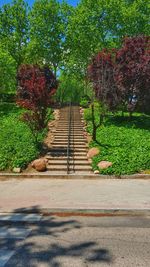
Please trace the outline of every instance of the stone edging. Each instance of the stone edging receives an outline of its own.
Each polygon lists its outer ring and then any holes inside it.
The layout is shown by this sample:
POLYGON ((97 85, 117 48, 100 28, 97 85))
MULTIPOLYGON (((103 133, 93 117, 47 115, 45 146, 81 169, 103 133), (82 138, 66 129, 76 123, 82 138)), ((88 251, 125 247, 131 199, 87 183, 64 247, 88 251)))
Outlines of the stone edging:
POLYGON ((150 174, 142 174, 124 175, 117 176, 115 175, 110 175, 90 174, 92 175, 76 174, 69 175, 61 174, 63 175, 57 174, 51 174, 53 175, 46 173, 18 173, 20 174, 14 173, 0 173, 0 180, 17 179, 56 179, 69 179, 73 180, 78 179, 91 179, 95 180, 104 179, 119 179, 117 180, 124 179, 150 179, 150 174))
MULTIPOLYGON (((56 216, 60 217, 79 216, 86 216, 91 217, 89 216, 96 217, 111 217, 134 216, 140 217, 141 216, 150 216, 150 209, 72 209, 64 208, 60 209, 54 208, 40 208, 38 209, 31 209, 33 210, 28 209, 22 210, 21 213, 15 212, 16 211, 10 212, 4 212, 0 213, 0 216, 6 216, 5 222, 9 222, 13 216, 17 215, 21 216, 25 216, 29 214, 35 215, 46 216, 56 216)), ((17 217, 16 220, 17 222, 17 217)))

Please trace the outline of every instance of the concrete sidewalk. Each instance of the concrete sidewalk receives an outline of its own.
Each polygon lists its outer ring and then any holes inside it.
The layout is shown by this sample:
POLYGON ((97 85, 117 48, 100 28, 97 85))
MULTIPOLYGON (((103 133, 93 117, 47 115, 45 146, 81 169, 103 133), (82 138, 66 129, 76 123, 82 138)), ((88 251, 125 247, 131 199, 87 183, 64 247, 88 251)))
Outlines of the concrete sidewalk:
POLYGON ((128 210, 132 211, 137 210, 150 211, 150 180, 120 180, 116 179, 106 180, 59 180, 37 179, 10 179, 12 180, 0 181, 0 213, 7 212, 9 213, 14 212, 20 212, 35 209, 35 211, 42 210, 48 211, 55 210, 73 210, 71 211, 81 210, 98 211, 103 210, 107 211, 128 210))

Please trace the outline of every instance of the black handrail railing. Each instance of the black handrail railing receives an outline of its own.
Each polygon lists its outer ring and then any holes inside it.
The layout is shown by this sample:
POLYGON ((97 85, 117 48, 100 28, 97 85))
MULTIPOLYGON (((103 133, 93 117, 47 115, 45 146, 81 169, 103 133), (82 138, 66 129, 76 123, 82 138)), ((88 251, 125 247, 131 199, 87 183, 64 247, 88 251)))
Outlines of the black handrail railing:
POLYGON ((72 150, 73 148, 72 155, 72 161, 73 169, 72 167, 73 171, 74 174, 75 170, 75 163, 74 165, 75 162, 74 155, 75 157, 74 152, 74 135, 75 137, 74 132, 74 109, 72 109, 72 150))
POLYGON ((68 132, 68 139, 67 154, 67 174, 69 174, 70 166, 70 145, 71 141, 70 143, 71 139, 71 130, 72 116, 72 104, 70 101, 69 108, 69 117, 68 132))

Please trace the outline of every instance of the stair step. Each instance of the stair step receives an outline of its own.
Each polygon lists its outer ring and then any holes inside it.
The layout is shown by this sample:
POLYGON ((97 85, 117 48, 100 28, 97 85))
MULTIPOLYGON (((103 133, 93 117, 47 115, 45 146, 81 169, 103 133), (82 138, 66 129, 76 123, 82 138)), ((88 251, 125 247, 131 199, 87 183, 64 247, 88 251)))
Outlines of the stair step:
MULTIPOLYGON (((64 132, 63 130, 62 131, 56 131, 55 134, 57 136, 57 135, 60 136, 61 135, 61 136, 68 136, 68 131, 67 132, 64 132), (63 133, 62 132, 63 132, 63 133), (62 134, 61 134, 62 133, 62 134)), ((83 131, 74 132, 74 135, 73 135, 73 133, 71 132, 70 136, 83 136, 84 137, 84 134, 83 131)))
MULTIPOLYGON (((62 144, 57 143, 53 142, 55 143, 52 143, 52 148, 51 146, 52 150, 54 148, 58 149, 56 148, 60 149, 59 148, 62 150, 63 149, 68 149, 68 143, 60 143, 62 144)), ((74 144, 74 146, 72 142, 70 145, 70 148, 72 151, 76 148, 82 149, 86 149, 88 148, 84 145, 86 144, 74 144)))
MULTIPOLYGON (((54 153, 60 153, 58 152, 62 153, 62 152, 66 153, 67 151, 67 147, 51 147, 47 153, 48 154, 52 153, 56 152, 54 153)), ((81 153, 83 152, 87 154, 87 150, 86 152, 87 148, 81 149, 80 147, 78 152, 81 153)), ((76 151, 71 148, 70 149, 70 154, 73 154, 77 152, 78 151, 76 151)))
MULTIPOLYGON (((56 171, 54 170, 58 171, 58 170, 60 171, 65 170, 63 171, 67 170, 67 165, 62 166, 56 165, 51 166, 53 165, 47 165, 47 170, 51 170, 56 171)), ((88 166, 81 166, 83 165, 79 166, 81 165, 75 165, 73 169, 75 170, 86 171, 84 170, 88 171, 86 170, 91 171, 92 169, 92 167, 87 165, 88 166)), ((72 166, 73 167, 71 164, 70 166, 70 170, 72 166)))
MULTIPOLYGON (((62 150, 67 150, 68 149, 68 145, 63 145, 65 144, 61 145, 57 144, 52 144, 52 149, 57 149, 55 148, 62 150)), ((71 143, 70 149, 72 150, 77 149, 85 150, 88 148, 82 145, 74 145, 74 147, 71 143)))
MULTIPOLYGON (((55 139, 52 144, 53 145, 58 145, 63 146, 64 144, 64 146, 68 145, 68 140, 64 140, 58 141, 55 139)), ((84 141, 76 141, 72 140, 72 142, 70 139, 70 144, 72 145, 76 145, 74 146, 78 145, 85 146, 86 142, 84 141)))
MULTIPOLYGON (((85 138, 84 137, 80 138, 75 137, 71 136, 70 136, 69 140, 72 142, 77 143, 83 143, 83 144, 87 142, 85 138)), ((59 136, 59 139, 56 135, 54 138, 54 142, 53 140, 54 143, 55 141, 58 142, 63 142, 64 144, 64 142, 68 143, 68 136, 65 137, 64 135, 61 139, 59 136)))
MULTIPOLYGON (((78 121, 77 123, 72 122, 71 125, 72 126, 76 127, 81 126, 81 127, 85 124, 80 122, 82 121, 78 121)), ((66 126, 66 127, 70 125, 68 121, 67 123, 64 122, 60 123, 59 121, 59 125, 62 126, 66 126)))
MULTIPOLYGON (((82 138, 80 137, 85 138, 86 138, 83 132, 84 131, 80 132, 75 132, 74 135, 71 131, 70 137, 75 138, 75 137, 78 138, 82 138)), ((61 132, 56 132, 55 136, 60 137, 60 136, 63 137, 68 137, 68 132, 66 133, 62 133, 61 135, 62 130, 61 132)))
MULTIPOLYGON (((67 156, 61 157, 54 157, 50 155, 46 155, 46 159, 51 160, 59 160, 60 162, 66 160, 67 160, 67 156)), ((76 156, 78 155, 74 156, 74 155, 70 157, 70 159, 74 159, 76 161, 81 161, 79 160, 83 161, 86 160, 87 161, 88 160, 85 154, 85 156, 76 156)))
MULTIPOLYGON (((75 140, 77 139, 70 139, 70 143, 79 144, 83 144, 85 147, 85 145, 87 142, 85 139, 81 140, 82 139, 78 140, 80 139, 75 140)), ((62 140, 55 138, 53 142, 54 143, 67 143, 68 145, 68 138, 64 139, 65 138, 60 139, 62 140)))
MULTIPOLYGON (((55 136, 58 136, 56 135, 61 136, 59 135, 64 136, 67 136, 68 138, 68 132, 59 131, 58 133, 57 131, 55 136), (61 134, 62 132, 62 135, 61 134)), ((84 133, 83 132, 83 131, 79 132, 76 132, 75 131, 74 136, 80 136, 85 137, 84 133)), ((70 136, 71 138, 73 135, 72 133, 70 136)))
POLYGON ((81 118, 77 119, 75 117, 73 121, 71 121, 71 124, 69 121, 65 121, 60 118, 59 121, 59 125, 69 125, 69 124, 77 126, 85 124, 83 123, 85 122, 81 121, 81 118))
MULTIPOLYGON (((69 164, 72 165, 74 164, 76 167, 76 165, 80 165, 89 166, 90 165, 88 161, 89 160, 81 160, 83 161, 79 160, 75 160, 73 161, 74 160, 69 160, 69 164)), ((58 158, 58 160, 54 159, 56 160, 50 160, 48 161, 48 165, 67 165, 67 159, 65 160, 61 160, 61 162, 58 158)))
MULTIPOLYGON (((69 128, 62 127, 58 127, 57 126, 56 131, 61 131, 68 132, 69 128)), ((82 128, 71 128, 71 130, 78 131, 84 132, 83 131, 85 130, 82 128)))
MULTIPOLYGON (((74 140, 74 142, 81 142, 79 141, 83 142, 87 142, 86 141, 85 137, 80 137, 82 138, 73 137, 72 135, 71 140, 74 140)), ((63 140, 68 141, 68 136, 64 137, 60 137, 59 135, 59 137, 57 136, 56 135, 54 140, 61 141, 65 141, 63 140)))
MULTIPOLYGON (((61 130, 57 131, 56 129, 55 134, 55 135, 62 136, 68 136, 68 131, 66 131, 64 132, 63 130, 59 131, 61 130)), ((84 136, 84 132, 82 131, 80 131, 76 132, 76 135, 75 135, 75 131, 74 134, 71 130, 70 136, 79 136, 80 138, 80 136, 84 136)))
MULTIPOLYGON (((76 122, 72 122, 71 125, 74 126, 80 126, 84 125, 80 120, 79 121, 75 123, 76 122)), ((69 122, 65 122, 65 120, 63 123, 62 119, 60 123, 59 121, 59 125, 64 126, 68 126, 69 124, 69 122)))
POLYGON ((75 125, 76 126, 81 125, 85 122, 81 121, 81 118, 74 118, 70 123, 69 119, 68 121, 66 121, 60 118, 59 120, 59 124, 61 125, 65 124, 66 125, 70 125, 68 124, 75 125))
MULTIPOLYGON (((56 131, 57 130, 58 131, 59 130, 68 131, 69 129, 69 127, 57 127, 56 131)), ((72 132, 74 130, 75 131, 79 131, 77 130, 83 131, 83 128, 79 127, 71 127, 72 132)))
MULTIPOLYGON (((82 140, 80 141, 84 140, 82 139, 86 140, 85 136, 83 135, 78 136, 74 135, 76 136, 70 135, 70 139, 71 138, 75 140, 80 140, 78 141, 82 140)), ((68 135, 55 135, 55 138, 58 139, 62 139, 63 138, 68 140, 68 135)))
MULTIPOLYGON (((58 151, 60 152, 53 151, 52 152, 48 152, 47 156, 45 157, 49 156, 55 158, 59 158, 60 160, 63 156, 64 158, 67 157, 67 150, 65 153, 58 151)), ((83 151, 74 151, 74 153, 70 153, 69 156, 72 157, 76 157, 74 158, 79 157, 85 157, 83 158, 87 157, 87 152, 83 151)))
POLYGON ((83 121, 82 123, 81 120, 76 121, 78 122, 73 121, 70 123, 69 121, 67 122, 60 120, 59 121, 59 125, 64 126, 69 126, 67 125, 76 126, 82 126, 83 125, 83 121))
POLYGON ((83 125, 79 125, 77 126, 71 125, 71 127, 68 126, 70 125, 59 125, 59 123, 57 129, 59 128, 63 129, 61 128, 65 129, 72 128, 78 128, 76 129, 80 128, 78 129, 83 129, 84 126, 83 125))

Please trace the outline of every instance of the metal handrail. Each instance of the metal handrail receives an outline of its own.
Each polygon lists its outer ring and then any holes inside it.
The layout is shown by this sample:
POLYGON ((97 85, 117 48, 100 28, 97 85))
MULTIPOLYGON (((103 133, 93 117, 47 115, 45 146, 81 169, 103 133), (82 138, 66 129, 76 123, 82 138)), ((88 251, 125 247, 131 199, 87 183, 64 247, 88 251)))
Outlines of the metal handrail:
POLYGON ((70 164, 70 144, 71 134, 71 130, 72 116, 72 104, 70 101, 69 108, 69 118, 68 133, 68 139, 67 154, 67 174, 69 174, 69 173, 70 167, 69 169, 70 165, 69 162, 70 164))
POLYGON ((75 166, 74 162, 75 164, 74 151, 74 135, 75 137, 74 132, 74 109, 72 109, 72 144, 73 148, 72 159, 73 163, 72 161, 73 167, 73 172, 75 172, 75 166))

